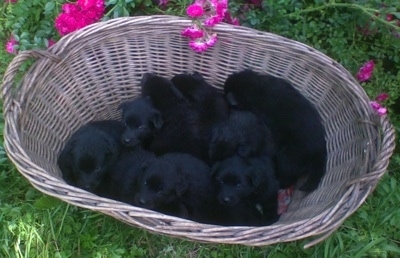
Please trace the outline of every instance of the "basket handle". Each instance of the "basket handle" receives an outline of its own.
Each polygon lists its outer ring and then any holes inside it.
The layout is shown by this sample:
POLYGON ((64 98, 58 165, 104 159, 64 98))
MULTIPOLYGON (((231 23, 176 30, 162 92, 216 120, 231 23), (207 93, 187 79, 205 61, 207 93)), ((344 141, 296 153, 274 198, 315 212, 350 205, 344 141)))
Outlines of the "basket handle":
POLYGON ((13 90, 14 82, 16 76, 22 64, 28 60, 33 58, 36 59, 46 58, 51 59, 56 62, 60 62, 62 58, 48 51, 44 50, 26 50, 28 51, 23 51, 18 54, 11 62, 8 67, 4 75, 3 82, 2 92, 3 106, 3 112, 5 116, 10 110, 12 105, 16 100, 15 98, 17 94, 21 89, 21 84, 13 90))

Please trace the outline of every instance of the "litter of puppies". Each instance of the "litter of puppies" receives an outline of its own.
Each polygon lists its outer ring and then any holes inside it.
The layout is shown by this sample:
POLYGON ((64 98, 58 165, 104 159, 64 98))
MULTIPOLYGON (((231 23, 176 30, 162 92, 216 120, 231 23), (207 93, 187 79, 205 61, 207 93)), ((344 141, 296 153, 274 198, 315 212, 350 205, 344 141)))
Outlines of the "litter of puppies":
POLYGON ((325 138, 325 130, 318 112, 311 102, 284 79, 247 70, 229 75, 225 82, 223 93, 210 85, 199 73, 175 75, 171 80, 150 73, 144 74, 140 83, 141 95, 120 105, 122 116, 121 121, 109 120, 88 122, 72 134, 59 154, 57 162, 63 178, 67 183, 98 195, 167 214, 203 223, 230 226, 263 226, 275 223, 286 209, 279 202, 282 198, 287 206, 287 197, 281 193, 291 193, 295 184, 302 178, 307 179, 298 190, 308 193, 316 189, 325 173, 327 154, 325 138))

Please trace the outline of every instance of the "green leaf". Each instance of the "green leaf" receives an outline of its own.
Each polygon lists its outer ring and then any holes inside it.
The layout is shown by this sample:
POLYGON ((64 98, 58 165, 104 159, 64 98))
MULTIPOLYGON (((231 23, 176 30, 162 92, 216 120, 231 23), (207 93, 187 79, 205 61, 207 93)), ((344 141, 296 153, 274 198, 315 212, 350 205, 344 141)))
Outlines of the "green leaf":
POLYGON ((43 196, 35 201, 34 206, 35 208, 42 209, 48 209, 56 207, 62 203, 59 199, 46 195, 43 196))
POLYGON ((45 9, 46 12, 50 12, 54 9, 55 5, 56 4, 52 1, 48 2, 47 2, 44 9, 45 9))

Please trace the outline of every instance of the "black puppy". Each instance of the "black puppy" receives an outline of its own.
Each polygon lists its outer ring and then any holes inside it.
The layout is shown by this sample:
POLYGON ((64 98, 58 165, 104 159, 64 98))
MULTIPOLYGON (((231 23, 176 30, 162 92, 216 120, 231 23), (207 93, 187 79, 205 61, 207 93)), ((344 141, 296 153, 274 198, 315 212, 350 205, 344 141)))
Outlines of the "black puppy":
POLYGON ((155 108, 160 111, 163 121, 163 125, 162 130, 154 137, 148 149, 158 155, 162 155, 166 153, 173 152, 187 153, 204 160, 207 156, 207 152, 202 141, 198 126, 200 122, 198 114, 193 109, 185 100, 181 93, 175 87, 171 81, 159 76, 152 74, 145 74, 142 79, 141 84, 143 96, 147 96, 151 98, 155 108))
POLYGON ((215 195, 209 167, 202 161, 188 154, 176 153, 171 153, 161 156, 144 169, 138 181, 138 192, 135 197, 135 202, 138 206, 158 211, 167 214, 177 216, 202 222, 209 222, 211 215, 214 211, 215 195))
POLYGON ((228 119, 216 125, 213 129, 209 149, 209 156, 214 161, 222 160, 231 156, 238 155, 245 158, 252 156, 264 155, 270 157, 274 156, 275 147, 270 130, 267 127, 261 119, 251 112, 245 111, 232 110, 228 119))
POLYGON ((100 184, 108 170, 114 163, 117 159, 120 152, 120 138, 123 128, 122 124, 118 121, 110 120, 98 121, 90 122, 73 133, 60 153, 57 162, 62 174, 63 178, 67 183, 95 193, 97 188, 100 184))
POLYGON ((212 126, 216 123, 224 120, 228 118, 229 112, 229 107, 222 93, 205 81, 204 77, 199 73, 195 72, 192 74, 185 73, 179 74, 174 76, 171 80, 175 86, 182 94, 189 103, 191 103, 194 108, 199 115, 201 120, 201 124, 206 130, 212 126))
POLYGON ((248 223, 256 225, 267 225, 275 222, 279 219, 278 210, 278 202, 277 197, 279 184, 276 178, 272 162, 268 157, 253 157, 245 159, 236 155, 215 164, 212 169, 214 183, 216 184, 217 198, 220 204, 228 206, 232 209, 238 208, 235 215, 230 218, 233 223, 239 223, 243 219, 241 223, 248 223), (257 213, 261 214, 258 217, 257 213))
POLYGON ((154 107, 150 97, 138 97, 136 99, 122 103, 119 107, 122 111, 122 121, 125 127, 125 129, 122 135, 122 141, 125 146, 130 147, 134 147, 140 145, 148 147, 154 138, 158 133, 161 129, 164 123, 163 119, 160 112, 154 107))
POLYGON ((325 136, 325 130, 318 112, 311 102, 307 99, 288 82, 283 79, 268 75, 262 75, 250 70, 246 70, 241 72, 230 75, 227 79, 224 85, 224 89, 228 102, 237 108, 250 111, 262 116, 267 125, 271 130, 278 147, 276 163, 277 176, 282 188, 286 188, 296 183, 299 178, 308 174, 308 179, 300 189, 307 192, 315 190, 318 186, 325 172, 327 154, 325 136))
POLYGON ((136 193, 136 188, 137 180, 143 169, 143 167, 147 166, 155 160, 156 156, 152 153, 144 149, 140 146, 136 146, 134 149, 122 151, 114 165, 110 167, 109 171, 98 188, 97 194, 101 196, 132 204, 134 204, 134 197, 136 193))
MULTIPOLYGON (((171 79, 175 86, 182 94, 188 103, 193 107, 193 111, 198 115, 199 121, 197 126, 199 131, 200 141, 200 146, 202 149, 202 153, 207 153, 209 148, 208 143, 210 142, 212 133, 212 128, 217 124, 227 119, 229 115, 229 107, 222 93, 220 92, 205 81, 201 74, 196 72, 192 74, 184 73, 176 75, 171 79)), ((211 165, 212 159, 202 159, 211 165)))

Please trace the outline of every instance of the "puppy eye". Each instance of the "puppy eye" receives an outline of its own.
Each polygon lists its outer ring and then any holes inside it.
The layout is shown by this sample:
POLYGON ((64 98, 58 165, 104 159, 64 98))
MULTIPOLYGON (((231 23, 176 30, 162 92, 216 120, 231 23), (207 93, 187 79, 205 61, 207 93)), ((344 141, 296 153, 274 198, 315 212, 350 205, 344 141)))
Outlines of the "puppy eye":
POLYGON ((99 172, 101 169, 100 165, 99 167, 98 165, 96 168, 95 166, 94 172, 99 172))
POLYGON ((239 183, 235 186, 238 188, 242 187, 242 184, 239 183))

